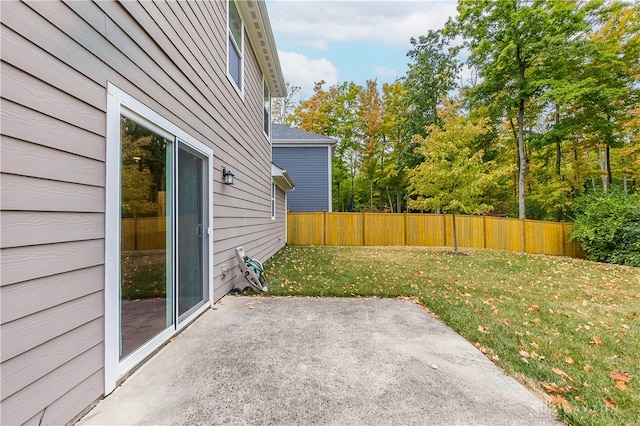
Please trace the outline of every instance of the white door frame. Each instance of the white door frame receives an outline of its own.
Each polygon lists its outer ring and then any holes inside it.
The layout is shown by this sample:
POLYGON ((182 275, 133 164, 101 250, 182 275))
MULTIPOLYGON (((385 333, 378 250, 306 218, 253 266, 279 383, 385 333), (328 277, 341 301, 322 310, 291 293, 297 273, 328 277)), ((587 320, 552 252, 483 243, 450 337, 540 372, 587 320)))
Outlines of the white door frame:
POLYGON ((118 379, 126 374, 146 357, 183 328, 190 323, 190 319, 195 318, 211 306, 214 300, 213 287, 213 202, 213 150, 131 96, 109 82, 107 86, 106 170, 105 199, 105 305, 104 317, 105 335, 104 346, 105 396, 114 391, 118 379), (162 135, 167 135, 175 144, 182 143, 206 158, 207 175, 204 187, 208 205, 208 226, 206 231, 208 236, 208 301, 179 324, 176 317, 174 325, 156 336, 129 355, 121 363, 119 358, 120 324, 119 316, 120 302, 120 255, 121 239, 120 235, 121 165, 120 117, 123 113, 162 135))

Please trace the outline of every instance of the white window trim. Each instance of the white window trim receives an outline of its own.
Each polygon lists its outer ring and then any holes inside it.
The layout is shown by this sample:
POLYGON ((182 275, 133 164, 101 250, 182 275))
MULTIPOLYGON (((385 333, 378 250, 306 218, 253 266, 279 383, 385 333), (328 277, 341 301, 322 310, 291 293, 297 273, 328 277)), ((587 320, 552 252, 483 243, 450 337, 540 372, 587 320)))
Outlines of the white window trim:
MULTIPOLYGON (((227 49, 227 55, 226 59, 227 65, 227 77, 236 91, 243 101, 245 100, 245 78, 244 80, 245 72, 245 48, 246 42, 245 37, 244 22, 241 15, 240 17, 241 25, 241 40, 242 48, 240 49, 240 88, 238 86, 230 72, 229 61, 231 47, 229 44, 232 37, 230 26, 230 7, 229 3, 235 0, 227 0, 227 35, 226 39, 227 49)), ((237 4, 235 8, 239 10, 237 4)))
POLYGON ((272 179, 271 188, 271 220, 276 220, 277 210, 277 191, 276 184, 275 184, 272 179))
POLYGON ((332 149, 330 145, 328 148, 327 146, 328 154, 328 212, 332 212, 332 149))
POLYGON ((272 100, 271 91, 268 86, 266 80, 263 75, 263 112, 262 110, 263 116, 263 133, 268 140, 271 140, 272 124, 272 100), (268 110, 269 126, 269 132, 267 133, 264 128, 264 118, 265 113, 264 102, 264 92, 265 88, 268 92, 269 102, 268 110))
POLYGON ((200 142, 166 119, 108 81, 107 91, 106 162, 105 207, 105 279, 104 296, 105 305, 104 324, 105 330, 104 351, 104 394, 107 395, 115 389, 117 380, 141 362, 145 356, 150 354, 173 335, 177 333, 199 315, 211 307, 214 299, 213 270, 214 261, 213 254, 213 203, 211 198, 213 193, 213 150, 200 142), (175 323, 173 329, 166 330, 139 348, 121 362, 119 358, 119 352, 120 258, 121 239, 120 235, 121 161, 120 117, 123 113, 162 135, 168 135, 178 143, 178 140, 207 158, 208 178, 207 186, 208 204, 208 285, 209 300, 186 320, 175 323))

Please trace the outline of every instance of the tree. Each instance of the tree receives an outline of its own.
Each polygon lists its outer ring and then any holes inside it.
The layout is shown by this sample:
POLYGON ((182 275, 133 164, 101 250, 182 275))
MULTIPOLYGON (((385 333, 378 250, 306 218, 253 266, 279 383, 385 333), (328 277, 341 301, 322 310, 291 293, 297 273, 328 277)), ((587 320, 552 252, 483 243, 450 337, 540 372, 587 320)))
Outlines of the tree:
POLYGON ((575 0, 551 2, 543 0, 504 0, 500 1, 470 0, 461 0, 458 5, 459 15, 457 25, 458 32, 465 38, 467 47, 471 50, 468 63, 478 71, 482 81, 467 91, 472 105, 489 104, 494 116, 509 119, 516 118, 517 124, 516 132, 518 151, 518 195, 519 217, 526 218, 525 200, 527 161, 525 142, 525 124, 527 109, 532 100, 539 96, 548 83, 550 71, 563 58, 554 55, 584 28, 581 15, 575 12, 579 9, 575 0))
POLYGON ((391 84, 385 83, 382 88, 383 115, 382 119, 383 149, 386 154, 386 160, 381 172, 380 182, 386 189, 392 213, 394 210, 388 188, 395 188, 396 198, 395 212, 402 212, 403 192, 406 186, 406 168, 402 162, 401 155, 408 143, 408 137, 404 126, 407 115, 407 111, 405 99, 408 94, 401 81, 397 81, 391 84))
POLYGON ((376 82, 372 80, 368 80, 358 95, 358 125, 362 140, 361 152, 362 158, 361 162, 362 170, 369 182, 370 188, 369 205, 370 211, 373 211, 373 188, 375 179, 378 172, 378 166, 384 167, 384 148, 382 144, 383 138, 382 130, 383 118, 382 101, 381 101, 376 82))
MULTIPOLYGON (((350 211, 353 205, 354 183, 360 160, 361 136, 358 132, 357 118, 358 104, 358 95, 362 88, 352 82, 331 86, 328 90, 324 90, 325 81, 316 82, 313 96, 299 104, 295 111, 295 124, 305 131, 332 137, 338 141, 336 148, 336 156, 341 159, 336 163, 345 168, 349 176, 351 189, 349 204, 350 211)), ((343 194, 347 192, 340 190, 344 181, 338 180, 344 173, 333 173, 334 180, 332 185, 337 186, 337 194, 343 194)))
POLYGON ((274 98, 273 97, 271 106, 272 116, 272 122, 285 126, 290 127, 294 124, 295 118, 294 114, 296 103, 294 99, 300 91, 301 87, 292 85, 290 82, 286 82, 286 90, 287 94, 286 97, 274 98))
POLYGON ((411 208, 423 210, 431 210, 439 208, 453 214, 454 248, 458 251, 457 234, 455 214, 475 214, 490 211, 494 207, 479 200, 491 186, 497 185, 501 177, 505 176, 508 170, 499 168, 493 161, 483 161, 484 151, 471 148, 476 140, 492 130, 488 117, 474 122, 469 121, 458 113, 460 102, 446 103, 441 113, 442 127, 431 125, 426 128, 428 136, 415 135, 414 138, 418 145, 416 150, 425 157, 423 162, 409 172, 409 189, 416 198, 408 202, 411 208))
MULTIPOLYGON (((418 134, 425 136, 425 128, 430 125, 439 123, 437 110, 441 100, 456 88, 456 77, 460 66, 456 57, 459 47, 449 47, 450 39, 440 31, 431 30, 425 35, 410 39, 412 49, 406 54, 411 60, 408 71, 403 83, 406 91, 405 104, 406 117, 404 121, 405 132, 410 135, 418 134)), ((407 167, 413 167, 421 161, 420 156, 415 154, 414 150, 415 146, 411 142, 404 147, 403 160, 407 167)))

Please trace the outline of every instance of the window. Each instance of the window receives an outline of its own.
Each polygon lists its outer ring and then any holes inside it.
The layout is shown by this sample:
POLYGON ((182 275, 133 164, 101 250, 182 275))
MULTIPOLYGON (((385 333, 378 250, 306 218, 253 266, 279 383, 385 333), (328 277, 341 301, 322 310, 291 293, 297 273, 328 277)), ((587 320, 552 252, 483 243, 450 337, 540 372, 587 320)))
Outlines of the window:
POLYGON ((243 41, 244 33, 242 20, 234 0, 228 0, 228 73, 235 85, 238 91, 242 94, 243 86, 243 59, 244 45, 243 41))
POLYGON ((276 219, 276 186, 272 181, 271 190, 271 219, 274 220, 276 219))
POLYGON ((270 92, 265 80, 263 82, 264 97, 263 112, 263 121, 264 131, 265 135, 270 136, 271 120, 271 101, 270 92))

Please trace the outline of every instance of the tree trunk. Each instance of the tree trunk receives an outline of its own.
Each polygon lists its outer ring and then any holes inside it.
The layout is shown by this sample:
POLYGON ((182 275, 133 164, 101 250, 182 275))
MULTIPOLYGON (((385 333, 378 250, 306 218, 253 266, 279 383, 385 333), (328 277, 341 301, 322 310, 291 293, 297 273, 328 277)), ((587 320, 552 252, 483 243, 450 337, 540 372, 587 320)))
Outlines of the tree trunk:
POLYGON ((610 146, 607 144, 605 147, 605 160, 607 175, 607 181, 608 187, 612 187, 613 183, 611 166, 610 155, 610 146))
POLYGON ((556 143, 556 168, 555 166, 557 176, 561 176, 561 152, 562 154, 561 145, 561 141, 558 140, 556 143))
POLYGON ((396 210, 398 213, 402 212, 402 208, 401 193, 399 185, 397 188, 396 197, 396 206, 397 204, 396 210))
POLYGON ((623 183, 623 189, 624 193, 628 193, 627 175, 626 170, 626 164, 624 156, 622 159, 623 179, 622 177, 623 183))
POLYGON ((598 162, 600 167, 602 184, 603 188, 603 192, 608 192, 608 186, 609 186, 606 155, 606 148, 598 148, 598 162))
MULTIPOLYGON (((561 157, 562 153, 561 146, 561 141, 559 138, 556 142, 556 175, 559 176, 561 175, 561 157)), ((560 107, 556 106, 556 126, 559 126, 559 120, 560 122, 559 113, 559 108, 560 107)))
MULTIPOLYGON (((525 100, 522 93, 520 95, 518 113, 518 149, 519 159, 518 192, 519 218, 524 220, 526 217, 525 204, 525 182, 527 161, 525 151, 524 130, 525 100)), ((520 89, 523 90, 526 82, 526 78, 525 74, 526 66, 521 56, 521 48, 518 46, 516 50, 517 60, 518 60, 520 89)))
POLYGON ((392 214, 393 212, 394 214, 394 208, 390 193, 388 187, 386 187, 387 198, 388 198, 390 209, 392 214))
POLYGON ((370 182, 370 212, 373 212, 373 179, 371 179, 370 182))
POLYGON ((520 102, 518 114, 518 147, 519 163, 518 186, 518 194, 519 216, 520 219, 526 219, 525 202, 525 182, 527 161, 525 153, 524 134, 524 121, 525 103, 523 98, 520 102))

